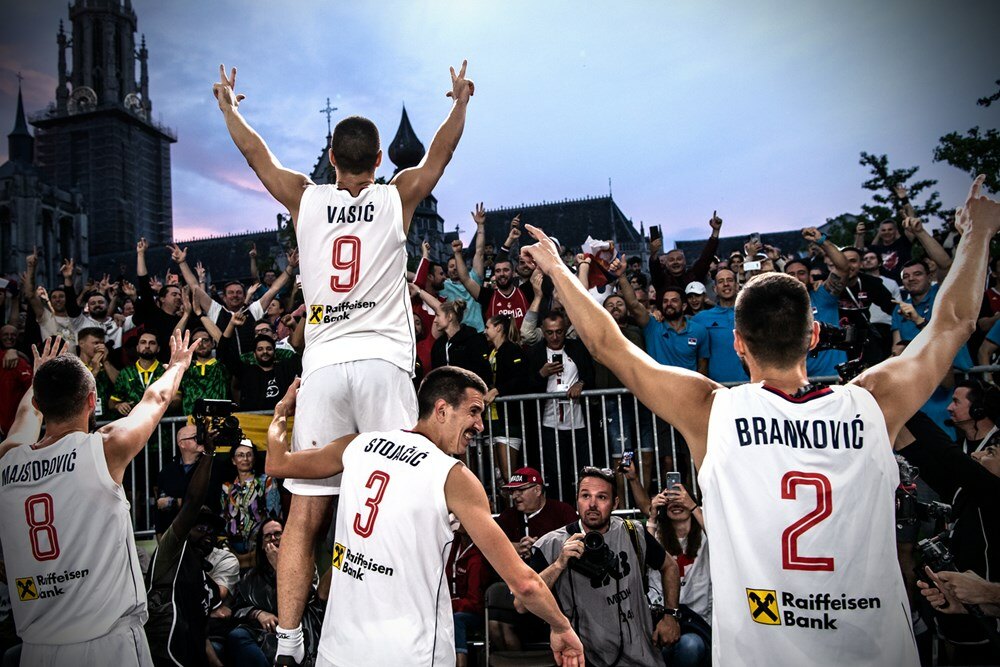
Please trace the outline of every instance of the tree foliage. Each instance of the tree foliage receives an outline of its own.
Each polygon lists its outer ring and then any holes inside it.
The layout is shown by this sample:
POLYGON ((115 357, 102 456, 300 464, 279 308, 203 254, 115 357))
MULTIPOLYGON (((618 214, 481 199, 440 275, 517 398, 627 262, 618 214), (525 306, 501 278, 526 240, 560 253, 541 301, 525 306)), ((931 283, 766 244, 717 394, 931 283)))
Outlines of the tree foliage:
MULTIPOLYGON (((963 134, 952 132, 941 137, 934 151, 934 161, 944 162, 967 173, 972 177, 982 174, 986 176, 984 187, 993 192, 1000 192, 1000 133, 995 129, 987 129, 982 133, 977 125, 963 134)), ((989 107, 995 102, 1000 101, 1000 89, 992 94, 976 101, 979 106, 989 107)), ((1000 79, 994 83, 1000 87, 1000 79)))
POLYGON ((938 181, 930 179, 911 181, 920 167, 890 169, 886 155, 878 155, 861 152, 860 164, 869 168, 870 177, 861 184, 863 188, 871 192, 873 203, 864 204, 859 219, 865 221, 867 225, 875 226, 887 219, 895 219, 898 223, 902 222, 901 208, 902 203, 895 190, 899 187, 906 188, 910 202, 917 217, 925 220, 940 213, 942 205, 938 191, 930 190, 938 181), (922 203, 918 200, 922 197, 927 197, 922 203))

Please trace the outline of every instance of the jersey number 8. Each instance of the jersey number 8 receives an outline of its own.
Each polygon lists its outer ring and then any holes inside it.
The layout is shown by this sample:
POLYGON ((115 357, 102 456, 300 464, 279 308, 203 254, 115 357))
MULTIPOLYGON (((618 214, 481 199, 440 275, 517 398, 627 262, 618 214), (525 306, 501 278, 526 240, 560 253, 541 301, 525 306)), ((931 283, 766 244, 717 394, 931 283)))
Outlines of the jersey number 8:
POLYGON ((29 529, 29 537, 33 557, 38 561, 46 561, 58 558, 60 551, 56 531, 53 525, 54 518, 53 499, 49 494, 42 493, 30 496, 25 501, 25 514, 29 529))

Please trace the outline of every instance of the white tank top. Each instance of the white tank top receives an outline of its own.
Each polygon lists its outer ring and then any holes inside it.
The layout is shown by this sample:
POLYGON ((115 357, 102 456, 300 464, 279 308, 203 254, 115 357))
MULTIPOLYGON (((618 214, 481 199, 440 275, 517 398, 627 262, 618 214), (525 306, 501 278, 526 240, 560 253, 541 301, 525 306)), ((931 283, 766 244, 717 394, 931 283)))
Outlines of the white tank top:
POLYGON ((711 570, 713 597, 713 665, 751 664, 784 665, 918 665, 906 594, 896 555, 894 495, 900 479, 881 410, 869 392, 855 385, 822 388, 796 398, 758 383, 717 392, 711 411, 707 453, 698 477, 703 494, 706 529, 712 544, 711 570))
POLYGON ((306 309, 305 350, 303 360, 303 379, 318 368, 333 364, 366 359, 385 359, 409 373, 414 372, 415 342, 412 311, 405 278, 406 258, 401 199, 394 185, 369 185, 356 197, 332 184, 306 187, 300 201, 296 232, 300 254, 302 288, 306 309))
POLYGON ((21 638, 27 643, 61 645, 91 640, 107 634, 120 619, 134 616, 146 621, 146 598, 125 493, 108 472, 102 435, 74 432, 37 451, 27 446, 12 448, 0 461, 0 531, 15 622, 21 638))
POLYGON ((348 445, 343 456, 344 469, 337 513, 331 589, 319 649, 324 658, 337 667, 364 665, 455 665, 454 628, 445 568, 449 547, 453 539, 444 492, 446 477, 458 461, 444 453, 423 436, 405 430, 361 434, 348 445))

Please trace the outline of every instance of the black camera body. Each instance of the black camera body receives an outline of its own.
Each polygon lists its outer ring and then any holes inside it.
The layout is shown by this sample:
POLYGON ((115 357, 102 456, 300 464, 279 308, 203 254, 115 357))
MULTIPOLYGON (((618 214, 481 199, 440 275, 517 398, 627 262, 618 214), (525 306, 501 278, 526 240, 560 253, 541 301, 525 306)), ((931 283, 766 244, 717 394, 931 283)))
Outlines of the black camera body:
POLYGON ((238 418, 232 415, 239 405, 227 400, 199 398, 195 403, 192 415, 195 419, 197 442, 207 442, 209 437, 213 437, 214 447, 234 447, 240 444, 244 437, 238 418))
POLYGON ((623 575, 618 568, 618 560, 606 543, 602 534, 593 530, 586 533, 583 539, 584 547, 584 554, 579 558, 569 559, 569 568, 590 579, 594 583, 602 582, 609 576, 617 581, 622 579, 623 575))
POLYGON ((916 494, 916 480, 919 476, 919 471, 917 467, 910 464, 903 458, 897 454, 896 458, 900 476, 900 484, 896 490, 896 523, 898 528, 920 522, 941 519, 950 519, 952 507, 944 503, 920 501, 916 494))
POLYGON ((836 326, 823 322, 819 322, 820 331, 818 345, 809 353, 814 356, 821 351, 834 349, 844 351, 849 360, 835 367, 842 380, 846 382, 852 379, 865 369, 865 365, 861 361, 862 354, 867 343, 870 328, 870 324, 864 311, 859 308, 840 308, 841 326, 836 326))

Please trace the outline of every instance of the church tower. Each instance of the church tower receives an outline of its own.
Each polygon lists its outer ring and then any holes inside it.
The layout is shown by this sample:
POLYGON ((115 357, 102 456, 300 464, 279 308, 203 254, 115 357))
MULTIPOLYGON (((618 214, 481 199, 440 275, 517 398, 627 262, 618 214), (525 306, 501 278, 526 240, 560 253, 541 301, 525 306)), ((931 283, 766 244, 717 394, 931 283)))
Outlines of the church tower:
POLYGON ((177 139, 171 130, 152 120, 152 104, 149 94, 148 57, 144 35, 138 50, 134 41, 138 21, 130 0, 75 0, 69 8, 71 34, 66 35, 61 21, 58 34, 58 82, 53 105, 30 119, 35 129, 35 164, 46 180, 61 188, 81 192, 92 229, 101 231, 90 236, 88 253, 95 257, 132 247, 141 235, 154 246, 172 241, 170 146, 177 139), (67 51, 71 53, 71 69, 67 63, 67 51))
MULTIPOLYGON (((431 257, 441 260, 451 255, 450 247, 446 249, 444 241, 443 218, 437 213, 437 199, 431 193, 417 206, 412 219, 406 246, 410 257, 420 257, 422 241, 427 240, 431 247, 431 257)), ((404 105, 400 123, 394 138, 388 148, 388 156, 396 167, 394 173, 418 165, 425 155, 425 148, 414 132, 404 105)))

